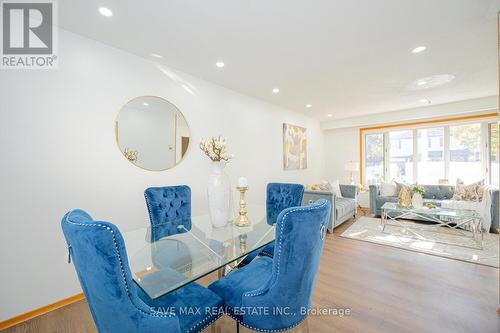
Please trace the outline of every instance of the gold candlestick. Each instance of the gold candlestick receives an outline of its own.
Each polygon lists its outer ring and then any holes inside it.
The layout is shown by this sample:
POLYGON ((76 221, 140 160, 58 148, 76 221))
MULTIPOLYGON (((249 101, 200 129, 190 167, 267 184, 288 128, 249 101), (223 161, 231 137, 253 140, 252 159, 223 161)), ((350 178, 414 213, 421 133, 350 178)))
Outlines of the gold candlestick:
POLYGON ((235 219, 234 224, 239 227, 246 227, 250 225, 251 224, 249 219, 248 219, 246 206, 245 195, 245 194, 248 189, 248 187, 237 187, 240 193, 239 210, 239 216, 235 219))

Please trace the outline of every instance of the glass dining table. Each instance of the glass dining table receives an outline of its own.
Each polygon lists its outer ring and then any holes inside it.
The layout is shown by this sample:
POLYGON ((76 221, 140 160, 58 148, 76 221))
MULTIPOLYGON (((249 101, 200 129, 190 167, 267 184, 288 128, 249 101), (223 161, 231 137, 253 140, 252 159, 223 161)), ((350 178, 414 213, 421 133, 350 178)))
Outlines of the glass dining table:
POLYGON ((273 241, 275 237, 274 226, 267 223, 265 206, 256 206, 248 205, 248 216, 251 222, 250 227, 237 227, 230 221, 224 228, 216 228, 212 227, 209 215, 200 215, 172 224, 161 224, 128 231, 123 234, 129 263, 134 281, 150 298, 155 299, 175 290, 212 272, 225 270, 226 266, 242 259, 251 252, 265 246, 273 241))

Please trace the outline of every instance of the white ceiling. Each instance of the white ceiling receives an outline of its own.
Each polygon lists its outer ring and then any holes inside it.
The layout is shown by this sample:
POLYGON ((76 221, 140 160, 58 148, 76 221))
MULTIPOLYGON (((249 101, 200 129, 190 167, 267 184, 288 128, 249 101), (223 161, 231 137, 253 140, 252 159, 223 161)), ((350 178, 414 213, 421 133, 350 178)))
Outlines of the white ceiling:
POLYGON ((163 54, 163 61, 170 66, 245 94, 326 120, 412 108, 422 106, 420 99, 426 98, 437 104, 498 94, 496 14, 500 7, 500 0, 272 0, 237 1, 233 0, 204 1, 186 0, 141 1, 133 0, 75 0, 59 2, 59 23, 62 28, 151 59, 150 53, 163 54), (422 90, 409 90, 408 86, 417 79, 438 74, 450 74, 456 77, 450 84, 437 88, 422 90), (114 15, 109 19, 97 13, 100 5, 110 8, 114 15), (419 45, 427 45, 427 50, 419 54, 412 54, 410 50, 419 45), (223 69, 216 68, 215 61, 223 60, 226 65, 223 69), (279 94, 272 94, 273 87, 281 88, 279 94), (309 102, 313 108, 304 108, 309 102), (329 112, 334 118, 326 118, 329 112))

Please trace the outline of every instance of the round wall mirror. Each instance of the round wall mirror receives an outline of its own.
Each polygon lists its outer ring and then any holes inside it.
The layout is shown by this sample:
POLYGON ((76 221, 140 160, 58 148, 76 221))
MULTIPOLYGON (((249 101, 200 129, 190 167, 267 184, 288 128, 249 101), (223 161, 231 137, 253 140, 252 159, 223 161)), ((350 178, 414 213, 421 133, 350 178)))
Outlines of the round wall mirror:
POLYGON ((128 161, 141 168, 154 171, 159 171, 171 168, 180 162, 187 152, 190 141, 190 133, 188 125, 184 116, 173 104, 162 98, 153 96, 142 96, 129 101, 119 112, 115 125, 115 136, 119 149, 128 161))

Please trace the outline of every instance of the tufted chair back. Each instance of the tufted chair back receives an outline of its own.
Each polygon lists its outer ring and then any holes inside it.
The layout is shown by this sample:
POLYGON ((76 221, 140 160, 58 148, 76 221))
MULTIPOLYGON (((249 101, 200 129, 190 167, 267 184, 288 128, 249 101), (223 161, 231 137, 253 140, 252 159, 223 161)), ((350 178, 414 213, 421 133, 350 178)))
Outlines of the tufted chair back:
POLYGON ((61 224, 75 269, 97 328, 99 332, 119 333, 128 332, 180 332, 178 317, 153 312, 137 295, 137 287, 132 280, 123 238, 117 227, 109 222, 95 221, 84 210, 73 210, 63 217, 61 224))
POLYGON ((160 224, 172 224, 177 225, 183 220, 189 220, 191 216, 191 190, 189 186, 183 185, 177 186, 153 187, 146 189, 144 193, 149 214, 151 225, 154 226, 160 224))
POLYGON ((304 186, 299 184, 277 183, 269 183, 267 186, 266 205, 267 217, 267 223, 271 225, 275 224, 278 216, 284 209, 291 207, 301 206, 304 190, 304 186))
POLYGON ((262 307, 288 309, 288 314, 264 317, 260 314, 252 314, 244 315, 243 321, 251 327, 257 327, 267 330, 272 330, 285 327, 292 327, 300 322, 308 315, 304 312, 311 307, 312 292, 319 264, 331 208, 331 203, 321 198, 314 203, 307 206, 288 208, 281 212, 277 219, 275 234, 275 250, 271 278, 260 288, 243 294, 243 308, 250 307, 262 307))

